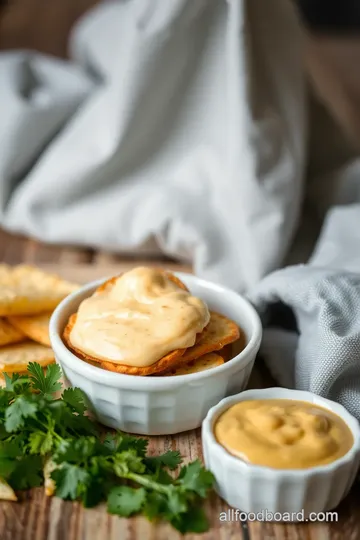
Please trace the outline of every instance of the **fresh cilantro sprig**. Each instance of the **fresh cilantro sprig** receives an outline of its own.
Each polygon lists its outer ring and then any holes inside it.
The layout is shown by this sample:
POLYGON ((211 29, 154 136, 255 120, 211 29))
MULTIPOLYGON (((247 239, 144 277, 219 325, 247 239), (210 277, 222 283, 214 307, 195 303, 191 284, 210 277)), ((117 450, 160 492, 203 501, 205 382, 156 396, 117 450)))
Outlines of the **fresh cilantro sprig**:
POLYGON ((44 465, 51 463, 51 479, 55 483, 56 495, 61 498, 81 501, 85 507, 94 506, 103 501, 107 502, 108 513, 126 517, 142 512, 149 520, 162 519, 169 521, 181 533, 192 532, 199 533, 208 530, 208 523, 201 504, 212 487, 214 479, 212 473, 204 469, 199 459, 181 467, 182 459, 178 451, 169 451, 157 456, 147 456, 148 440, 119 432, 104 434, 100 426, 87 415, 89 407, 86 397, 79 388, 62 389, 60 367, 56 364, 48 366, 45 373, 39 364, 30 362, 26 375, 5 375, 6 387, 0 390, 0 474, 16 491, 42 485, 44 481, 44 465), (179 467, 180 471, 176 477, 168 473, 179 467))

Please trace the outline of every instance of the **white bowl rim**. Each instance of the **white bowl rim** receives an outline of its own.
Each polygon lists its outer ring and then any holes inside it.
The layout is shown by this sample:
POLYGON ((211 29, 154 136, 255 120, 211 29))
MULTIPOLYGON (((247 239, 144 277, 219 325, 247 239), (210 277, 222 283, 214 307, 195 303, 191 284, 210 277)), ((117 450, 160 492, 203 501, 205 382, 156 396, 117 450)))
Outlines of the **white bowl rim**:
POLYGON ((252 328, 252 332, 244 349, 232 359, 219 366, 200 372, 170 377, 159 376, 145 377, 111 372, 85 362, 69 350, 64 343, 57 330, 58 320, 75 298, 89 294, 109 278, 102 278, 86 284, 66 297, 57 307, 52 314, 49 325, 50 340, 55 353, 67 365, 88 379, 105 384, 111 387, 131 387, 135 389, 151 391, 169 389, 215 376, 232 369, 235 364, 242 364, 243 370, 251 360, 253 352, 257 353, 262 339, 262 327, 259 315, 253 306, 245 297, 226 287, 198 277, 190 273, 180 272, 172 272, 180 279, 195 282, 200 286, 236 298, 245 317, 249 318, 252 328))
POLYGON ((302 477, 320 473, 329 473, 336 469, 343 464, 351 462, 355 459, 356 455, 360 450, 360 429, 358 420, 348 412, 346 408, 340 404, 311 392, 280 387, 268 387, 270 388, 252 389, 246 390, 240 393, 223 399, 209 410, 202 424, 202 436, 203 446, 206 442, 215 447, 222 459, 226 459, 231 465, 238 468, 242 468, 246 467, 249 471, 260 474, 287 477, 302 477), (352 446, 348 452, 343 456, 328 464, 301 469, 280 469, 248 463, 229 453, 216 439, 213 430, 214 423, 218 417, 230 407, 240 401, 250 400, 253 399, 282 399, 297 400, 309 402, 316 400, 316 405, 321 406, 331 411, 341 417, 351 430, 353 435, 354 441, 352 446))

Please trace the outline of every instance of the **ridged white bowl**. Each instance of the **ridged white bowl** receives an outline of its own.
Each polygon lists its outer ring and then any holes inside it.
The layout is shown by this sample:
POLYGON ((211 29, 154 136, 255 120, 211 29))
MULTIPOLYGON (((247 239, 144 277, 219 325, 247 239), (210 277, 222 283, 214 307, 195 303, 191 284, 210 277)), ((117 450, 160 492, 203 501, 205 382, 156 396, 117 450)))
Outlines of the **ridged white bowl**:
MULTIPOLYGON (((217 492, 230 506, 246 513, 255 513, 264 516, 267 511, 271 515, 278 513, 284 515, 284 521, 308 518, 311 513, 320 513, 334 509, 346 495, 352 486, 359 467, 360 455, 360 431, 358 421, 340 405, 309 392, 290 390, 282 388, 270 388, 266 389, 250 390, 223 400, 209 411, 202 425, 202 441, 205 464, 215 475, 217 492), (355 443, 346 455, 330 464, 307 469, 282 470, 249 464, 230 454, 217 442, 213 432, 214 425, 220 414, 233 405, 241 401, 256 399, 288 399, 306 401, 327 408, 342 418, 351 429, 355 443)), ((279 521, 279 515, 273 519, 279 521)))
POLYGON ((200 426, 209 409, 226 396, 236 393, 244 389, 248 381, 261 340, 262 332, 260 320, 256 312, 249 302, 231 290, 184 273, 175 274, 187 285, 194 295, 201 297, 208 305, 210 309, 218 311, 236 321, 245 332, 247 339, 246 349, 226 363, 210 370, 187 375, 168 377, 141 377, 110 372, 85 362, 72 353, 64 344, 61 337, 69 316, 76 311, 81 301, 90 295, 104 280, 91 283, 83 287, 63 300, 54 312, 50 322, 50 340, 57 360, 71 385, 81 388, 87 395, 100 422, 108 426, 132 433, 149 435, 172 434, 196 428, 200 426))

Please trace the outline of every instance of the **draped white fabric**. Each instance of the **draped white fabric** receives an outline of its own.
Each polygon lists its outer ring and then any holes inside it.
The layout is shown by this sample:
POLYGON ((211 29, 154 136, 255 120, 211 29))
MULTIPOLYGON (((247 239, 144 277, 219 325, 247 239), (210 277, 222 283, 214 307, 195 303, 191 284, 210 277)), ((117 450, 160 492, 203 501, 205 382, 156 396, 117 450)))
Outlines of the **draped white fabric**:
POLYGON ((168 0, 129 0, 104 3, 84 18, 75 29, 71 43, 71 61, 65 62, 20 52, 0 55, 0 134, 1 224, 13 231, 20 231, 50 242, 68 242, 123 251, 160 249, 167 253, 194 262, 197 273, 241 290, 254 285, 261 277, 281 263, 294 234, 301 204, 305 162, 306 129, 305 90, 301 59, 300 33, 295 15, 288 0, 252 0, 247 7, 242 0, 168 0))

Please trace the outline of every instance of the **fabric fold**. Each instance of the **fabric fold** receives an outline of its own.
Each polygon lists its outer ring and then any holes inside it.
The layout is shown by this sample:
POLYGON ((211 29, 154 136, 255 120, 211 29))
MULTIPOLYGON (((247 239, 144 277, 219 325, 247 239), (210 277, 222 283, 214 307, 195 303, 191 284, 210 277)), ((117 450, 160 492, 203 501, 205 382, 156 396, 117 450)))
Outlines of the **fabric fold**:
MULTIPOLYGON (((72 56, 68 63, 38 57, 44 77, 48 74, 48 107, 40 111, 32 100, 5 113, 20 91, 20 82, 14 80, 0 104, 0 118, 7 118, 15 134, 3 133, 6 144, 1 148, 0 186, 0 224, 12 231, 26 233, 46 242, 78 244, 124 253, 144 250, 152 254, 161 252, 192 262, 198 274, 244 292, 282 262, 296 229, 301 206, 305 165, 306 117, 306 94, 301 55, 301 32, 294 8, 285 0, 276 0, 269 5, 261 0, 220 0, 216 2, 174 0, 165 7, 162 0, 134 0, 130 2, 103 2, 80 22, 73 32, 70 48, 72 56), (20 131, 28 141, 28 128, 31 132, 29 148, 19 154, 16 140, 20 131)), ((27 56, 19 51, 13 57, 24 77, 27 56)), ((5 71, 2 80, 10 76, 5 71)))

